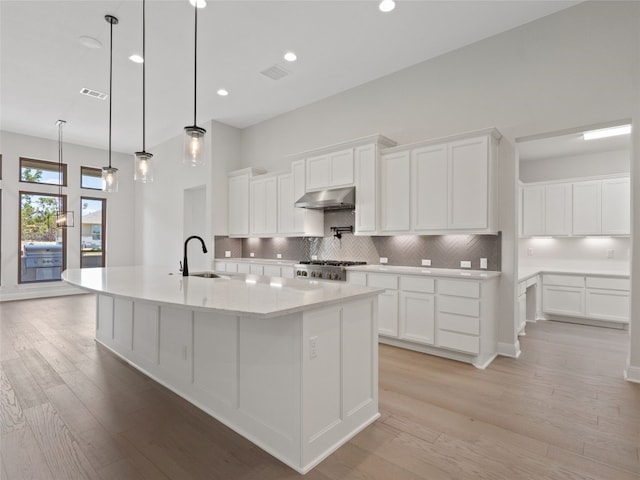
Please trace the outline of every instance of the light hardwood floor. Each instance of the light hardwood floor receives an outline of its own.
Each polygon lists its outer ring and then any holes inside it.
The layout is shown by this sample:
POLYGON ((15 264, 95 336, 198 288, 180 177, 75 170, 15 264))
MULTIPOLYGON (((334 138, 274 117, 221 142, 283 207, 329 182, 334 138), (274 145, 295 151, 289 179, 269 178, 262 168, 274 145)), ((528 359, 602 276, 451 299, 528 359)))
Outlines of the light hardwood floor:
POLYGON ((91 295, 68 297, 1 303, 0 479, 150 479, 225 479, 260 480, 302 478, 314 479, 432 479, 565 479, 640 480, 640 386, 621 379, 627 353, 627 332, 553 322, 542 322, 527 326, 527 335, 521 338, 523 353, 519 360, 500 357, 484 372, 469 365, 380 345, 380 419, 303 477, 179 397, 150 380, 94 342, 95 298, 91 295))

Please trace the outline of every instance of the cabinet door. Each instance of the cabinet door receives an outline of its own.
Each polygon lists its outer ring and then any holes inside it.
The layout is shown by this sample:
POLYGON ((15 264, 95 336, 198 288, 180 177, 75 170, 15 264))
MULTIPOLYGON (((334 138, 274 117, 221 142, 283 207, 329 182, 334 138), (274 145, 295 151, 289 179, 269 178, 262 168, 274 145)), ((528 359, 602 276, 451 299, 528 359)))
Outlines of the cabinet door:
POLYGON ((311 157, 306 160, 306 188, 308 191, 326 188, 330 182, 330 164, 328 155, 320 155, 322 156, 311 157))
POLYGON ((573 183, 573 235, 584 235, 601 234, 601 181, 588 181, 573 183))
POLYGON ((526 314, 527 298, 526 294, 521 294, 518 298, 518 322, 516 326, 516 330, 518 333, 523 332, 525 327, 526 321, 526 314))
POLYGON ((629 319, 630 302, 629 293, 630 292, 592 289, 586 289, 586 316, 590 318, 627 323, 629 319))
POLYGON ((237 272, 240 273, 252 273, 251 270, 251 265, 252 264, 243 262, 237 264, 237 272))
POLYGON ((249 236, 249 200, 250 196, 249 189, 249 174, 228 177, 228 227, 230 236, 249 236))
POLYGON ((410 160, 410 154, 408 151, 385 155, 381 158, 382 221, 381 230, 387 232, 405 232, 410 230, 410 187, 411 183, 410 160))
POLYGON ((263 265, 257 264, 249 264, 249 270, 251 274, 258 275, 263 275, 264 273, 264 269, 263 265))
POLYGON ((378 332, 382 335, 397 337, 398 333, 398 291, 394 290, 388 290, 378 296, 378 332))
POLYGON ((356 181, 355 233, 360 234, 365 233, 370 234, 375 232, 377 227, 377 149, 375 145, 367 145, 356 148, 354 156, 356 181))
MULTIPOLYGON (((293 204, 306 193, 305 166, 305 160, 299 160, 292 163, 293 200, 293 204)), ((304 233, 305 229, 305 215, 306 211, 305 209, 293 207, 293 232, 300 233, 304 233)), ((322 212, 317 212, 321 215, 322 215, 322 212)))
POLYGON ((330 187, 336 187, 353 185, 354 181, 354 154, 353 149, 348 149, 329 154, 330 173, 329 184, 330 187))
POLYGON ((543 288, 543 313, 580 317, 584 317, 584 288, 559 286, 552 285, 550 286, 545 285, 543 288))
POLYGON ((412 150, 411 155, 411 226, 414 231, 431 230, 442 230, 447 228, 448 181, 447 170, 447 145, 437 145, 412 150))
POLYGON ((281 267, 276 265, 264 265, 263 268, 263 274, 266 276, 273 276, 278 277, 282 276, 281 273, 281 267))
POLYGON ((277 177, 270 177, 265 179, 252 180, 251 185, 251 235, 274 235, 277 231, 277 177))
POLYGON ((277 213, 278 227, 277 232, 284 235, 296 233, 294 222, 294 203, 296 199, 294 199, 294 191, 293 176, 290 172, 289 174, 284 174, 277 177, 278 186, 277 191, 277 196, 278 200, 277 205, 278 215, 277 213))
POLYGON ((571 184, 554 184, 545 187, 545 212, 544 219, 545 223, 544 234, 556 236, 571 235, 571 184))
POLYGON ((453 229, 484 229, 488 228, 489 180, 489 161, 488 138, 484 137, 458 141, 449 144, 449 164, 448 173, 449 177, 448 228, 453 229))
POLYGON ((523 236, 541 235, 545 234, 545 186, 531 186, 522 188, 523 214, 523 236))
POLYGON ((435 319, 435 295, 429 294, 410 292, 400 292, 399 296, 400 304, 400 327, 399 338, 430 345, 434 345, 435 319))
POLYGON ((620 178, 618 179, 610 179, 602 181, 602 233, 614 235, 630 235, 630 178, 620 178))

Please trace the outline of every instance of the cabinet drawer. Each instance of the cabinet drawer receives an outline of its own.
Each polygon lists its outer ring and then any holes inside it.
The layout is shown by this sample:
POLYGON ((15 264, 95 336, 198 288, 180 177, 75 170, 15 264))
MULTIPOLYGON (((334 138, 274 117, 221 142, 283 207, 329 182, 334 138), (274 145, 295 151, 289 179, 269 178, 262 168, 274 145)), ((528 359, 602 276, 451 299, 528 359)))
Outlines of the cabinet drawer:
POLYGON ((247 263, 238 263, 237 266, 237 272, 240 273, 251 273, 251 264, 247 263))
POLYGON ((433 278, 413 277, 400 277, 400 289, 403 291, 407 291, 427 293, 435 293, 435 281, 433 278))
POLYGON ((443 294, 463 297, 480 298, 480 286, 478 282, 462 280, 438 280, 438 293, 443 294))
POLYGON ((347 274, 347 279, 348 283, 358 285, 366 286, 367 284, 367 274, 362 272, 352 272, 348 271, 347 274))
POLYGON ((628 324, 629 318, 630 301, 628 292, 620 291, 589 289, 586 295, 586 316, 590 318, 620 322, 628 324))
POLYGON ((438 332, 438 345, 442 347, 457 350, 464 352, 475 354, 479 354, 479 337, 452 332, 440 330, 438 332))
POLYGON ((239 271, 238 266, 240 264, 233 262, 225 262, 226 264, 226 272, 237 272, 239 271))
POLYGON ((395 275, 384 274, 368 273, 368 286, 373 287, 389 289, 398 290, 398 277, 395 275))
POLYGON ((552 285, 574 287, 585 287, 585 281, 584 276, 554 275, 556 274, 545 274, 543 278, 543 285, 552 285))
POLYGON ((480 331, 480 321, 478 317, 473 317, 440 312, 438 316, 438 328, 444 330, 474 335, 479 335, 480 331))
POLYGON ((281 275, 281 266, 265 265, 263 267, 263 274, 266 276, 271 276, 280 277, 281 275))
POLYGON ((479 300, 465 298, 449 297, 440 295, 438 299, 438 312, 449 313, 474 317, 479 317, 480 313, 480 304, 479 300))
POLYGON ((587 288, 593 288, 613 290, 628 291, 630 290, 630 279, 624 278, 617 278, 595 277, 586 277, 586 284, 587 288))

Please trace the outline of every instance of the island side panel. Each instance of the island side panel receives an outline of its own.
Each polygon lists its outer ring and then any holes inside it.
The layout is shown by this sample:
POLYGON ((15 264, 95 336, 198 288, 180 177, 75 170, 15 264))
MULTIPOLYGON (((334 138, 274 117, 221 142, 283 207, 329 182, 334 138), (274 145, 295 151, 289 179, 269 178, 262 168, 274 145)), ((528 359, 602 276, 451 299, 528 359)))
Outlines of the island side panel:
POLYGON ((308 471, 356 434, 378 418, 378 372, 377 297, 371 297, 363 300, 349 302, 339 305, 305 312, 302 337, 303 393, 303 459, 304 471, 308 471))

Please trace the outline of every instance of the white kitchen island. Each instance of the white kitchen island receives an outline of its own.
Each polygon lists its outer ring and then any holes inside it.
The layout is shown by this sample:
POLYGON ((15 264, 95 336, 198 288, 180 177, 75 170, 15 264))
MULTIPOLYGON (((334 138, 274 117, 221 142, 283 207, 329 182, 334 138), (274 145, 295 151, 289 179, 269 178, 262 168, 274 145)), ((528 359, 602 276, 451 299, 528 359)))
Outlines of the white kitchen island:
POLYGON ((381 290, 338 282, 328 282, 247 275, 235 275, 225 278, 183 277, 163 269, 138 267, 69 269, 62 274, 66 282, 97 294, 96 339, 138 369, 208 413, 300 473, 305 473, 348 440, 378 418, 377 296, 381 290))

